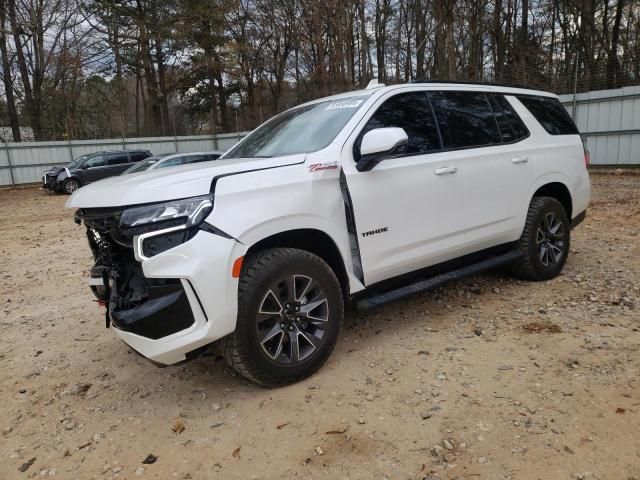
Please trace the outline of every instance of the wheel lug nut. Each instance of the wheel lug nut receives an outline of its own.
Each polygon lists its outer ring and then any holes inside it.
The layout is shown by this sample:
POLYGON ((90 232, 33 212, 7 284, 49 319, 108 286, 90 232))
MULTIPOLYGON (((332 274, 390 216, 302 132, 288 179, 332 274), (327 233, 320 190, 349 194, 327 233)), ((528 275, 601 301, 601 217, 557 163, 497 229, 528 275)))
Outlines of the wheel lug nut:
POLYGON ((295 311, 299 311, 300 309, 299 305, 298 307, 297 305, 295 308, 295 311))
POLYGON ((300 317, 296 317, 296 321, 299 322, 300 322, 301 318, 300 317))
POLYGON ((290 332, 291 331, 294 329, 293 325, 290 325, 289 328, 290 332))
POLYGON ((283 323, 281 323, 280 326, 283 330, 285 328, 285 324, 283 323))
POLYGON ((290 304, 288 302, 285 306, 286 308, 290 308, 290 304))

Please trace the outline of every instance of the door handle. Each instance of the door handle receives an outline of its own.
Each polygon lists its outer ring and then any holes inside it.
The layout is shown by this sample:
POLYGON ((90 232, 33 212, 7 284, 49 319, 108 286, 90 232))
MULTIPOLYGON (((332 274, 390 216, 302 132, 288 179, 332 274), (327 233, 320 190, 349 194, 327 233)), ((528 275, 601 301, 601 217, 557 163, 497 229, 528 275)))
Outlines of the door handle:
POLYGON ((511 160, 513 164, 523 164, 527 163, 529 159, 528 158, 527 156, 517 156, 519 157, 515 157, 511 160))
POLYGON ((434 172, 437 175, 455 174, 457 172, 457 168, 456 167, 448 166, 449 167, 444 167, 436 169, 434 172))

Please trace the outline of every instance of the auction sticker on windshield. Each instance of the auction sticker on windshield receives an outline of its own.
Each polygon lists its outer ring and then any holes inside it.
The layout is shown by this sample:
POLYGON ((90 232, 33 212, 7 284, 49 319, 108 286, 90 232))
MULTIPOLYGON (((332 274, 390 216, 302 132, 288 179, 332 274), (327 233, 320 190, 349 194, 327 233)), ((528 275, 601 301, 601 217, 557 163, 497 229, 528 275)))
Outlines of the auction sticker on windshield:
POLYGON ((349 100, 345 100, 333 102, 327 106, 325 110, 333 110, 351 108, 358 108, 362 104, 364 100, 355 100, 351 99, 349 100))

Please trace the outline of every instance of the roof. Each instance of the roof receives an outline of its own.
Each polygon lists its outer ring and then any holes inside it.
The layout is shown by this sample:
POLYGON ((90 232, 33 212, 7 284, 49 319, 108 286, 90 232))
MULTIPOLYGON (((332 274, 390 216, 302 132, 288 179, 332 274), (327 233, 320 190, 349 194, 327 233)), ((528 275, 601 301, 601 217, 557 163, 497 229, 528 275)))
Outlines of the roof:
POLYGON ((444 80, 416 80, 408 83, 389 85, 380 84, 371 86, 368 88, 346 92, 316 99, 297 106, 308 105, 345 98, 357 96, 368 96, 380 91, 392 91, 399 90, 424 84, 435 89, 440 86, 449 89, 453 86, 460 86, 462 89, 472 91, 481 91, 499 93, 510 95, 530 95, 552 97, 558 98, 556 94, 544 91, 521 86, 487 82, 444 80))

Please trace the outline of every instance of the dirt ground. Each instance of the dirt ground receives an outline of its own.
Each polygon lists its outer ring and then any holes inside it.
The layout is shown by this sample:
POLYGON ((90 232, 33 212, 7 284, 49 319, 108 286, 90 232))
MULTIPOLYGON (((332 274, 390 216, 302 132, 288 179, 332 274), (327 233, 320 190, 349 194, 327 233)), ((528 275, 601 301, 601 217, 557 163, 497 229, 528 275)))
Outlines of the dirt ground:
POLYGON ((171 479, 640 479, 640 176, 593 175, 593 201, 585 222, 573 234, 571 256, 561 277, 546 283, 519 282, 502 273, 485 274, 369 313, 348 313, 339 343, 328 364, 309 380, 284 388, 266 391, 233 374, 223 361, 210 356, 181 366, 160 369, 138 356, 104 327, 104 311, 94 302, 86 283, 91 260, 83 229, 72 222, 72 212, 63 209, 65 196, 50 196, 35 188, 0 190, 0 479, 55 477, 67 479, 144 478, 171 479), (142 463, 150 453, 156 457, 155 463, 142 463))

